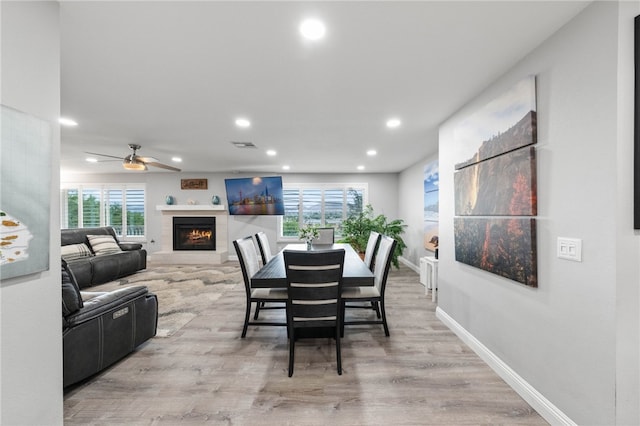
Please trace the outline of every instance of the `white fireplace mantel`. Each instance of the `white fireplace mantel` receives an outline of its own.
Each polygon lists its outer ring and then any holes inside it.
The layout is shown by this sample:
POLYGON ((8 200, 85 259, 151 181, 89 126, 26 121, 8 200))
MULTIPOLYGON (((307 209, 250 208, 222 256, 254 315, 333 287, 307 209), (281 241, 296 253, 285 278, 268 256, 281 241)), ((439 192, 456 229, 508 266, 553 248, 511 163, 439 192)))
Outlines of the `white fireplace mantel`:
POLYGON ((156 262, 167 264, 220 264, 226 262, 228 258, 228 214, 224 205, 157 205, 156 210, 162 212, 161 250, 152 254, 150 259, 156 262), (173 217, 178 216, 216 216, 216 251, 197 250, 173 251, 173 217))
POLYGON ((226 209, 224 205, 157 205, 155 210, 162 211, 225 211, 226 209))

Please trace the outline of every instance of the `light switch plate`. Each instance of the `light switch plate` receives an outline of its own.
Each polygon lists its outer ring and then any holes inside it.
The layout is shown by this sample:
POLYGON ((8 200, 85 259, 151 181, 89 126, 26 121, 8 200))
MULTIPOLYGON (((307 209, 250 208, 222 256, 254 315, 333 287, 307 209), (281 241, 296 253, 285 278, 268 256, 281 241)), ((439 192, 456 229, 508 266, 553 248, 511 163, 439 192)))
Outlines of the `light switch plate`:
POLYGON ((580 239, 562 237, 558 237, 557 242, 557 257, 563 259, 575 261, 580 262, 582 261, 582 240, 580 239))

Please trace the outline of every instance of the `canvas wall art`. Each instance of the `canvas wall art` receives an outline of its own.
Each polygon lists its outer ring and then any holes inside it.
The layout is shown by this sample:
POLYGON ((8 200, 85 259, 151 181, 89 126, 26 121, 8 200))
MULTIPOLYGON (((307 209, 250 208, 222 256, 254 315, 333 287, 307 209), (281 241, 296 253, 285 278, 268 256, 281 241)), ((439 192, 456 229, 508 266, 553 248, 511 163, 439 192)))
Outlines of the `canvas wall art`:
POLYGON ((458 261, 533 287, 538 287, 536 234, 537 194, 536 151, 534 145, 537 141, 537 129, 535 76, 528 76, 484 106, 460 121, 454 129, 454 197, 455 201, 454 236, 455 256, 458 261))
POLYGON ((424 180, 423 184, 424 190, 424 202, 423 206, 424 228, 424 248, 431 251, 435 251, 439 245, 439 235, 438 237, 439 225, 439 168, 437 160, 427 164, 424 168, 424 180))
POLYGON ((535 218, 465 218, 454 218, 455 254, 456 261, 464 263, 510 279, 532 287, 538 287, 537 276, 536 223, 535 218))
POLYGON ((457 171, 454 176, 455 200, 455 215, 460 216, 535 216, 537 211, 536 162, 535 151, 534 147, 525 147, 478 163, 457 171))
POLYGON ((3 105, 1 109, 0 178, 0 279, 7 279, 49 269, 50 195, 51 172, 50 155, 52 139, 51 126, 48 122, 3 105))
POLYGON ((528 76, 517 83, 504 93, 460 122, 454 130, 456 170, 476 163, 537 142, 537 125, 535 87, 535 76, 528 76))

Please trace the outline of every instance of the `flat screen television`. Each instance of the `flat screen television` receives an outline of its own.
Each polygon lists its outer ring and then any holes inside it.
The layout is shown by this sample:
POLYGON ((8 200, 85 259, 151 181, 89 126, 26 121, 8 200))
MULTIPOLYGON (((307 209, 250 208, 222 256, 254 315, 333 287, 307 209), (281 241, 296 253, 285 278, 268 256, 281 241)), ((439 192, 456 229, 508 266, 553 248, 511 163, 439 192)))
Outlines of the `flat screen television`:
POLYGON ((245 178, 225 179, 225 185, 229 210, 229 215, 284 215, 283 187, 281 176, 274 176, 270 177, 255 177, 245 178))

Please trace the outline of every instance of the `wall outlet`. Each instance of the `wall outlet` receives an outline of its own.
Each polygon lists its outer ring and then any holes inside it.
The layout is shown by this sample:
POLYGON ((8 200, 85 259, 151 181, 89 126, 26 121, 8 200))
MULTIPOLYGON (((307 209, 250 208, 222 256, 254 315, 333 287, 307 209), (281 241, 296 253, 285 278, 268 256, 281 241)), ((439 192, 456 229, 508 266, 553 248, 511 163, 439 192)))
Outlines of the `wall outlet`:
POLYGON ((575 261, 580 262, 582 261, 582 240, 580 239, 562 237, 558 237, 557 242, 557 257, 563 259, 575 261))

